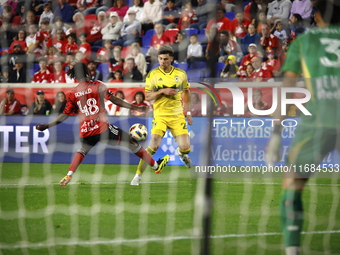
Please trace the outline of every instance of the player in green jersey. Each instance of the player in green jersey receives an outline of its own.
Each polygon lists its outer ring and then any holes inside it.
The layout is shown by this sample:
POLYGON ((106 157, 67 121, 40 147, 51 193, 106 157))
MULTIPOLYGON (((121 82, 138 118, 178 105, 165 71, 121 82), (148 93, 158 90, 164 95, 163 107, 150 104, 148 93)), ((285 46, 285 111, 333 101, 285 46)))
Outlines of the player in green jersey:
MULTIPOLYGON (((287 165, 300 166, 304 169, 319 165, 323 158, 334 149, 340 150, 340 49, 340 0, 317 0, 315 20, 319 28, 312 29, 296 38, 290 46, 288 52, 283 69, 285 74, 282 87, 293 87, 302 72, 308 90, 311 92, 311 99, 306 105, 307 110, 313 115, 306 115, 302 117, 286 161, 287 165)), ((287 255, 295 255, 300 254, 300 236, 303 222, 302 192, 310 173, 297 171, 300 173, 288 173, 284 176, 283 183, 284 192, 281 198, 280 207, 281 223, 287 255)), ((274 119, 280 120, 274 127, 273 133, 267 147, 266 162, 271 165, 279 159, 281 136, 281 122, 285 117, 280 115, 281 108, 279 106, 274 114, 274 119)), ((278 95, 278 106, 282 105, 280 99, 282 95, 278 95)))

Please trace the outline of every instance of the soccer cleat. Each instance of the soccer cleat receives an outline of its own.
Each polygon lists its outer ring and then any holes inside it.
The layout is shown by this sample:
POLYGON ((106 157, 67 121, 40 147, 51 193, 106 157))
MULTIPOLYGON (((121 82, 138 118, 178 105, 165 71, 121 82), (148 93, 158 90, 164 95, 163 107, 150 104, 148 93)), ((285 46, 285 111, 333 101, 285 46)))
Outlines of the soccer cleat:
POLYGON ((65 186, 71 181, 72 177, 71 175, 67 175, 60 181, 60 185, 65 186))
POLYGON ((141 177, 140 175, 136 174, 133 179, 130 183, 130 185, 135 186, 139 186, 140 183, 142 178, 141 177))
POLYGON ((164 168, 166 166, 170 159, 170 157, 171 156, 167 155, 157 161, 158 165, 158 168, 155 170, 154 170, 156 174, 160 173, 164 168))
POLYGON ((192 164, 191 158, 190 158, 188 154, 182 154, 179 152, 179 148, 178 147, 177 151, 180 158, 180 159, 187 168, 191 168, 192 164))

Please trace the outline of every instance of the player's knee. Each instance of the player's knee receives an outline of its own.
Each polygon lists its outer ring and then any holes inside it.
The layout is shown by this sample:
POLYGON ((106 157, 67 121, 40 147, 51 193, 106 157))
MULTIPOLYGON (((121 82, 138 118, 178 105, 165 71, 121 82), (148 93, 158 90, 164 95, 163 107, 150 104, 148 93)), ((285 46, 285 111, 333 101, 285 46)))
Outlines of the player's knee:
POLYGON ((180 147, 179 145, 179 150, 182 152, 189 153, 190 151, 190 145, 181 145, 180 147))
POLYGON ((156 137, 152 136, 150 140, 150 143, 148 147, 150 147, 153 151, 157 151, 160 145, 160 141, 158 137, 156 137))

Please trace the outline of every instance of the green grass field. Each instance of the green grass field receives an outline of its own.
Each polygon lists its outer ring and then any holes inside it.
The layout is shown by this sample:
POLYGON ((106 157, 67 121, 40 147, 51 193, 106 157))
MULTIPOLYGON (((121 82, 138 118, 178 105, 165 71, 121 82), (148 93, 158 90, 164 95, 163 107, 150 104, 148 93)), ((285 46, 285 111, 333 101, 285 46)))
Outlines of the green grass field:
MULTIPOLYGON (((118 165, 98 165, 82 164, 71 182, 67 187, 59 186, 58 182, 67 172, 68 164, 38 164, 0 163, 0 254, 83 254, 197 254, 195 248, 199 247, 201 240, 193 236, 194 216, 199 207, 194 203, 198 180, 190 178, 190 173, 185 167, 171 166, 158 175, 153 174, 150 170, 144 175, 143 185, 130 187, 129 183, 134 175, 136 166, 118 165)), ((278 207, 281 190, 280 179, 213 179, 214 204, 211 237, 211 254, 282 254, 282 237, 280 233, 278 207)), ((303 254, 340 254, 340 180, 332 179, 312 179, 307 186, 304 196, 305 219, 303 239, 303 254)))

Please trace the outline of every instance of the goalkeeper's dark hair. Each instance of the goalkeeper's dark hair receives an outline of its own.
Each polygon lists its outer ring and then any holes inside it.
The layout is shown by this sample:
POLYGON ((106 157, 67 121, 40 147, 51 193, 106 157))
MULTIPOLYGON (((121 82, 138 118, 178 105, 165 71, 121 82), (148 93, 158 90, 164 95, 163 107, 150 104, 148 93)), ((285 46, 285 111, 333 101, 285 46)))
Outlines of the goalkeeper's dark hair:
POLYGON ((172 57, 174 56, 174 51, 172 47, 168 45, 164 45, 160 47, 158 51, 158 55, 164 55, 162 54, 166 55, 167 54, 172 57))
POLYGON ((76 78, 77 80, 81 81, 86 80, 88 81, 90 76, 89 73, 88 68, 86 64, 82 62, 79 62, 74 65, 74 66, 67 71, 67 75, 72 79, 76 78))
POLYGON ((320 13, 322 18, 325 23, 327 23, 335 25, 340 25, 340 14, 339 16, 340 10, 340 0, 317 0, 315 5, 316 11, 320 13))

